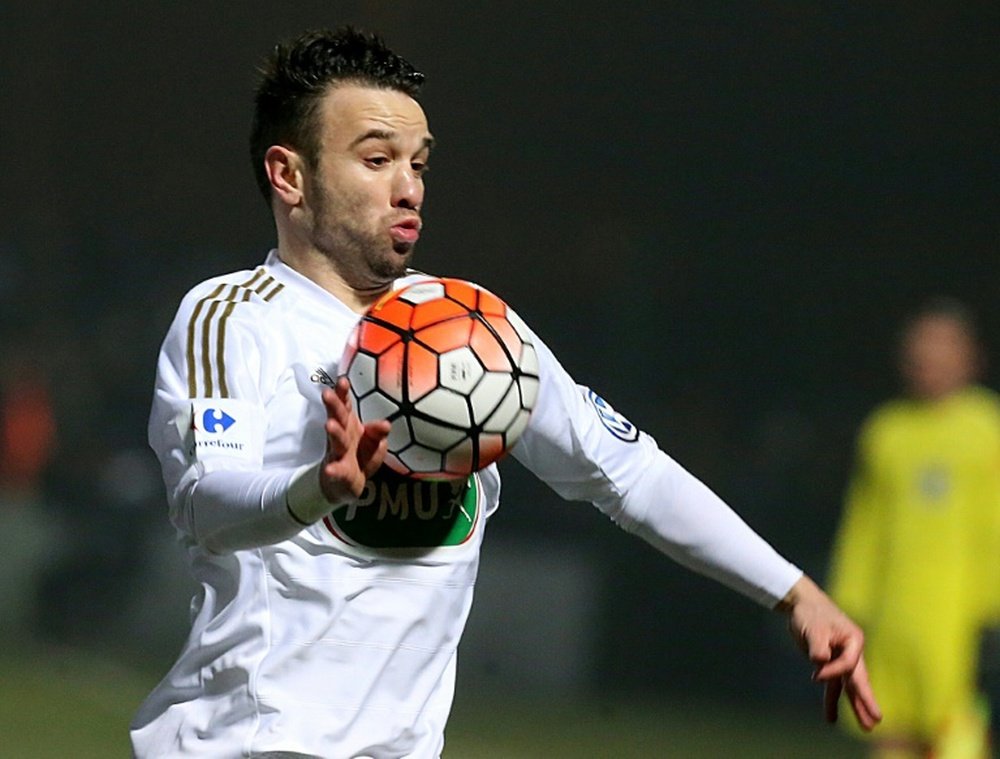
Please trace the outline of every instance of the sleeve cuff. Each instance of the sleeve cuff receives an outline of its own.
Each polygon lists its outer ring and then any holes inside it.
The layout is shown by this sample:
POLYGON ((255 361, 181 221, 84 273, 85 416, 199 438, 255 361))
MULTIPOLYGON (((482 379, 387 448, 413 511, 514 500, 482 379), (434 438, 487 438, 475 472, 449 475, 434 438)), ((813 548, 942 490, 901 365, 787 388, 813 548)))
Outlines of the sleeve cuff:
POLYGON ((294 520, 305 526, 309 526, 323 518, 332 508, 331 504, 324 498, 319 483, 319 470, 322 460, 313 464, 304 466, 295 471, 290 479, 286 495, 286 505, 289 513, 294 520))

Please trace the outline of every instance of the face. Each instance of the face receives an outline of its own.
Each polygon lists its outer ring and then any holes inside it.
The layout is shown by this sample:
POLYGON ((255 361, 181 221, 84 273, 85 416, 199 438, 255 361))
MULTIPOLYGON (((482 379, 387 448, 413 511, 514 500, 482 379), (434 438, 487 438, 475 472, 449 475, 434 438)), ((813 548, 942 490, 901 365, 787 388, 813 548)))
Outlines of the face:
POLYGON ((402 92, 354 85, 339 85, 326 94, 317 111, 320 138, 317 165, 307 174, 303 220, 311 245, 328 258, 348 284, 358 290, 380 290, 405 273, 421 228, 420 212, 424 197, 424 175, 433 141, 423 111, 417 102, 402 92))
POLYGON ((929 315, 917 320, 908 330, 904 336, 901 355, 901 372, 910 392, 916 397, 927 400, 937 400, 948 395, 973 381, 978 367, 976 347, 968 330, 960 321, 945 315, 929 315))

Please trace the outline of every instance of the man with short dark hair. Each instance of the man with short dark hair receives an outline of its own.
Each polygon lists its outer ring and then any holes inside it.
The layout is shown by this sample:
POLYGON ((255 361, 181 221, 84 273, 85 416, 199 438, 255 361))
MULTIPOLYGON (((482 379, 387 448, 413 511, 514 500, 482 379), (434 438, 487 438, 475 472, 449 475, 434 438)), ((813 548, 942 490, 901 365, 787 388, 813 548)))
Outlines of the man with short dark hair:
MULTIPOLYGON (((185 295, 160 354, 148 435, 163 468, 171 514, 202 590, 194 605, 193 629, 175 665, 140 708, 131 729, 137 757, 264 756, 391 759, 439 757, 453 694, 457 648, 471 604, 485 522, 499 504, 499 474, 493 464, 458 483, 403 479, 382 467, 389 425, 385 420, 362 423, 352 408, 346 379, 335 380, 344 345, 360 314, 388 290, 428 278, 407 268, 421 230, 425 172, 434 141, 416 96, 422 76, 374 37, 348 30, 311 33, 276 49, 261 73, 251 148, 257 178, 274 214, 278 244, 259 268, 210 278, 185 295), (421 519, 437 520, 444 529, 407 531, 414 503, 422 503, 421 519), (378 534, 387 529, 410 542, 387 549, 378 534)), ((832 719, 842 688, 865 729, 881 718, 864 673, 861 632, 820 589, 744 524, 732 510, 592 391, 576 384, 538 337, 531 335, 539 361, 539 401, 512 455, 565 498, 592 502, 617 523, 686 565, 719 580, 761 604, 788 612, 791 629, 828 687, 827 710, 832 719)))

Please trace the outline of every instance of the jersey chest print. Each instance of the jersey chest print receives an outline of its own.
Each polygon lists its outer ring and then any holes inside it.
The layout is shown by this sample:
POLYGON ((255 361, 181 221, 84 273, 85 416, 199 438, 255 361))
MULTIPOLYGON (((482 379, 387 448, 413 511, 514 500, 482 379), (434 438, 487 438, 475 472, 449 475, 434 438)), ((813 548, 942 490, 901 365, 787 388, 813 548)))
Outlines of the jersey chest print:
POLYGON ((350 545, 377 549, 392 548, 430 549, 445 546, 456 546, 466 542, 474 532, 480 513, 480 485, 478 477, 474 475, 464 480, 419 480, 402 476, 383 466, 367 484, 359 500, 335 510, 322 521, 333 536, 350 545))

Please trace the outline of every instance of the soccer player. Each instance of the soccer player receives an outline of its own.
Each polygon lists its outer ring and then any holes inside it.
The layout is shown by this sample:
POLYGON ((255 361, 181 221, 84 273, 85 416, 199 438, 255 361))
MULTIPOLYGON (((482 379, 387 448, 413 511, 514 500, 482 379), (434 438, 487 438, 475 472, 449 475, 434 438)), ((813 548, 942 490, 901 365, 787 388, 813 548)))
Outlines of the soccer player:
POLYGON ((938 759, 986 759, 988 752, 987 720, 976 685, 978 643, 984 626, 996 618, 1000 588, 1000 397, 973 383, 981 364, 973 324, 964 306, 950 300, 933 300, 906 324, 901 341, 901 370, 909 396, 888 402, 874 411, 860 433, 857 463, 835 549, 831 590, 836 600, 868 629, 871 679, 886 709, 886 719, 872 747, 875 757, 934 757, 938 759))
MULTIPOLYGON (((499 475, 492 465, 460 484, 406 480, 383 469, 388 421, 362 423, 352 409, 345 380, 335 380, 346 339, 362 312, 385 292, 422 278, 407 267, 420 234, 425 171, 434 141, 417 97, 423 76, 375 37, 347 30, 309 33, 275 49, 261 71, 251 141, 253 168, 276 225, 277 246, 257 268, 216 277, 194 287, 182 301, 161 349, 149 428, 150 441, 162 465, 170 511, 202 590, 194 601, 191 633, 172 669, 142 705, 132 723, 133 748, 138 757, 438 757, 453 696, 457 647, 470 609, 485 521, 498 508, 499 475), (379 500, 463 505, 433 511, 442 529, 411 529, 412 511, 373 507, 379 500), (405 545, 383 548, 385 535, 403 536, 405 545)), ((592 393, 576 384, 540 339, 533 337, 539 355, 540 387, 536 409, 512 455, 567 499, 590 501, 619 524, 686 565, 787 614, 792 631, 827 687, 827 714, 833 719, 842 690, 864 729, 880 720, 862 658, 863 634, 814 583, 747 527, 728 506, 592 393)))

